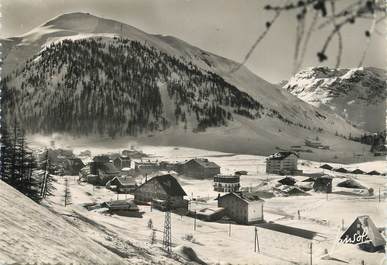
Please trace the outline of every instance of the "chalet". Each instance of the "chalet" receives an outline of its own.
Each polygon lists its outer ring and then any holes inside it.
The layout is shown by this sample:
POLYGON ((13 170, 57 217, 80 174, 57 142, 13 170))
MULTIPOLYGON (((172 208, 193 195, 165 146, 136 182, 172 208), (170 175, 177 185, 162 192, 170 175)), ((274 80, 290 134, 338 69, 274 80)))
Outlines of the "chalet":
POLYGON ((296 180, 294 178, 290 177, 286 177, 278 181, 280 184, 285 185, 294 186, 296 182, 296 180))
POLYGON ((291 152, 279 152, 269 156, 266 160, 266 173, 271 174, 281 174, 279 175, 290 174, 292 175, 303 172, 297 169, 297 164, 299 156, 295 153, 291 152))
POLYGON ((375 170, 368 172, 367 175, 381 175, 381 173, 375 170))
POLYGON ((64 174, 69 175, 77 175, 79 174, 81 169, 85 166, 81 159, 77 158, 66 158, 62 163, 62 165, 64 170, 64 174))
POLYGON ((323 164, 325 165, 320 166, 320 168, 328 170, 332 170, 334 168, 332 166, 328 164, 323 164))
POLYGON ((343 173, 348 173, 350 172, 346 169, 342 167, 341 168, 337 168, 333 170, 336 172, 343 173))
POLYGON ((106 185, 107 182, 115 177, 121 176, 120 175, 120 171, 116 169, 113 163, 109 162, 110 161, 109 157, 105 156, 98 156, 93 158, 93 160, 90 164, 90 174, 98 176, 98 181, 100 185, 106 185))
POLYGON ((332 193, 332 181, 333 177, 328 175, 324 175, 315 179, 313 186, 313 190, 316 192, 332 193))
POLYGON ((126 168, 130 168, 131 166, 131 159, 129 157, 125 156, 117 156, 113 161, 114 166, 118 169, 126 168))
POLYGON ((338 187, 348 188, 355 189, 366 189, 366 187, 361 184, 357 181, 353 179, 348 179, 344 181, 337 184, 338 187))
POLYGON ((171 208, 175 209, 179 208, 183 208, 187 209, 188 205, 188 201, 184 200, 185 192, 181 186, 175 178, 169 174, 154 177, 146 181, 145 183, 138 187, 134 193, 135 202, 144 203, 148 203, 154 200, 166 202, 168 201, 171 208))
POLYGON ((263 221, 263 207, 264 201, 257 196, 256 194, 252 193, 236 192, 232 192, 234 193, 229 193, 218 198, 218 207, 224 208, 227 215, 235 221, 242 224, 247 224, 259 222, 263 221))
POLYGON ((131 177, 114 177, 114 178, 106 183, 106 187, 112 190, 114 190, 118 193, 125 193, 125 194, 134 192, 137 187, 135 180, 131 177))
POLYGON ((146 161, 148 162, 135 162, 135 172, 140 175, 148 175, 159 171, 159 167, 158 163, 154 162, 146 161))
POLYGON ((214 177, 214 184, 213 182, 214 191, 223 192, 235 192, 239 190, 240 186, 240 175, 223 175, 219 174, 214 177))
POLYGON ((186 176, 194 178, 211 178, 218 174, 220 174, 220 167, 216 163, 212 162, 207 159, 203 159, 195 158, 197 159, 192 159, 188 161, 181 166, 181 173, 185 175, 186 176))
POLYGON ((179 162, 172 163, 172 162, 165 161, 161 161, 159 165, 160 169, 160 170, 167 171, 173 171, 178 172, 180 171, 181 163, 179 162))
POLYGON ((365 172, 360 169, 356 169, 351 172, 353 174, 364 174, 365 172))
POLYGON ((121 152, 122 156, 124 156, 128 157, 132 159, 140 159, 144 157, 147 157, 147 155, 140 151, 134 150, 124 150, 121 152))

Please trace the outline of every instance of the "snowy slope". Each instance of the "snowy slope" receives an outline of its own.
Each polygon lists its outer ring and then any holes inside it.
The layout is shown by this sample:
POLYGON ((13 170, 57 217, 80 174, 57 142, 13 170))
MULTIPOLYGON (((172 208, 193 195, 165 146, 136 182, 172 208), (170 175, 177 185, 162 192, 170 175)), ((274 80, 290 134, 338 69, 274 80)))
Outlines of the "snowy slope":
POLYGON ((123 259, 104 248, 81 233, 82 232, 71 225, 61 217, 54 214, 47 209, 37 204, 0 180, 0 204, 1 208, 0 215, 0 264, 36 264, 48 263, 55 264, 59 263, 66 264, 126 264, 123 259))
MULTIPOLYGON (((360 135, 362 131, 354 128, 340 116, 316 108, 285 91, 255 75, 245 67, 241 67, 237 72, 232 71, 238 64, 230 60, 202 50, 174 37, 148 34, 131 26, 116 21, 100 18, 86 13, 71 13, 59 16, 21 36, 1 41, 4 46, 4 64, 3 75, 7 75, 17 68, 23 67, 29 58, 35 58, 37 64, 39 59, 39 53, 51 44, 61 42, 66 39, 76 40, 85 39, 92 39, 106 43, 114 42, 114 36, 121 36, 127 39, 137 41, 146 46, 152 47, 177 59, 187 65, 193 64, 204 72, 213 73, 221 77, 229 84, 246 93, 262 105, 265 111, 262 118, 251 120, 235 115, 234 121, 229 123, 226 127, 216 128, 216 132, 205 132, 211 134, 211 139, 197 134, 189 139, 191 146, 206 145, 207 141, 202 142, 203 137, 223 150, 233 150, 243 152, 265 153, 272 152, 276 146, 290 147, 290 145, 303 143, 305 137, 320 130, 324 131, 323 136, 338 133, 342 135, 360 135), (229 140, 231 135, 233 142, 229 140), (197 138, 201 140, 192 140, 197 138)), ((191 137, 179 126, 168 136, 164 134, 158 134, 163 140, 161 141, 171 144, 179 144, 191 137), (180 141, 175 137, 182 137, 180 141)), ((176 108, 160 86, 160 92, 164 106, 168 106, 168 109, 164 109, 164 114, 168 113, 173 114, 176 108)), ((13 80, 13 85, 17 87, 20 80, 13 80)), ((60 78, 60 76, 53 76, 50 82, 60 78)), ((343 142, 338 146, 345 146, 351 143, 343 142)))
POLYGON ((293 77, 283 87, 288 91, 305 101, 323 110, 330 111, 343 117, 358 127, 371 132, 378 132, 384 130, 386 125, 385 112, 386 114, 386 82, 387 76, 385 70, 374 68, 336 69, 330 69, 322 67, 317 67, 305 70, 298 73, 293 77))

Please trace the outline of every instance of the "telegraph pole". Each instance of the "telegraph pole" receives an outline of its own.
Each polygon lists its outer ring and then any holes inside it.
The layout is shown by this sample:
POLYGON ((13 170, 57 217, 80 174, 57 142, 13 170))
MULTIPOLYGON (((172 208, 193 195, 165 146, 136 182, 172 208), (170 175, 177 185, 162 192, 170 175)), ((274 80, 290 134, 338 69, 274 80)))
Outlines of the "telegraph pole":
POLYGON ((230 238, 231 236, 231 222, 229 222, 229 227, 228 234, 230 238))

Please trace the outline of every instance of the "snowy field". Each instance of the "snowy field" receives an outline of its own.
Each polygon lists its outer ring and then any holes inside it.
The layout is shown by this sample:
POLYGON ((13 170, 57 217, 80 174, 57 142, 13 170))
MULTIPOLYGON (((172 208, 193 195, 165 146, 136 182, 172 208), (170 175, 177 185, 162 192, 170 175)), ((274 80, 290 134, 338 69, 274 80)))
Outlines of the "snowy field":
MULTIPOLYGON (((378 227, 384 227, 384 210, 386 206, 383 193, 379 202, 379 187, 383 192, 385 180, 383 176, 354 175, 329 172, 335 176, 333 183, 333 191, 329 196, 311 191, 309 196, 276 197, 265 200, 264 211, 265 220, 313 231, 318 234, 313 241, 262 228, 258 229, 260 253, 254 253, 254 227, 250 226, 231 224, 231 237, 228 232, 230 224, 197 221, 197 230, 193 229, 194 220, 189 217, 172 214, 172 241, 177 253, 182 245, 191 247, 204 262, 211 264, 310 264, 310 243, 313 243, 312 264, 361 264, 362 260, 367 264, 383 264, 384 253, 369 253, 359 250, 356 246, 339 244, 337 238, 341 235, 342 224, 347 228, 358 215, 369 215, 378 227), (347 177, 352 177, 368 188, 373 188, 376 194, 372 196, 358 190, 336 187, 337 182, 343 181, 347 177), (326 250, 333 259, 322 260, 326 250), (300 219, 297 217, 300 210, 300 219)), ((75 177, 58 177, 55 194, 47 200, 47 206, 55 211, 78 217, 73 220, 82 231, 86 232, 93 239, 118 248, 122 247, 119 242, 129 242, 139 248, 144 252, 148 251, 162 257, 166 255, 161 251, 164 213, 157 210, 151 211, 150 206, 139 206, 143 214, 143 218, 133 218, 106 214, 99 211, 88 211, 80 205, 85 203, 100 202, 117 199, 117 194, 103 188, 94 188, 89 184, 77 182, 75 177), (64 178, 69 178, 72 206, 63 207, 64 178), (151 230, 146 226, 151 218, 156 232, 156 244, 150 245, 151 230), (117 235, 111 239, 101 235, 100 226, 117 235)), ((260 187, 262 182, 269 180, 268 186, 273 186, 282 176, 265 174, 264 156, 238 155, 188 148, 143 146, 136 147, 149 155, 151 160, 183 161, 195 157, 205 157, 220 165, 222 173, 232 173, 238 170, 246 170, 249 174, 241 177, 241 186, 254 190, 260 187)), ((205 199, 209 203, 215 205, 218 192, 212 191, 212 180, 200 180, 177 177, 189 197, 205 199)), ((346 168, 359 168, 366 171, 377 170, 385 173, 384 160, 364 163, 345 165, 346 168)), ((302 160, 298 163, 305 173, 323 172, 319 169, 320 163, 302 160)), ((93 154, 120 151, 115 149, 90 149, 93 154)), ((296 176, 297 181, 304 180, 306 176, 296 176)), ((119 199, 131 198, 121 194, 119 199)), ((131 256, 129 260, 134 261, 135 257, 131 256)))

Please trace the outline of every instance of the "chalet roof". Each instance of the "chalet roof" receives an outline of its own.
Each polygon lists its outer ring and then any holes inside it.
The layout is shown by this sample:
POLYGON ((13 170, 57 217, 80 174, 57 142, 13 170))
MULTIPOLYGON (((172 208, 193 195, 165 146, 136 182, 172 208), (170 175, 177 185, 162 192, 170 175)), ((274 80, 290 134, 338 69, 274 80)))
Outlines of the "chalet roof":
POLYGON ((112 164, 114 163, 109 162, 108 163, 104 163, 100 166, 100 170, 101 170, 106 173, 110 174, 117 173, 118 175, 119 171, 120 170, 116 170, 118 169, 112 164))
POLYGON ((181 186, 178 182, 172 175, 168 174, 164 175, 162 175, 154 177, 150 179, 145 183, 141 185, 138 189, 142 189, 140 188, 147 183, 156 181, 157 182, 162 186, 166 193, 170 196, 185 196, 187 195, 181 186))
POLYGON ((187 162, 186 163, 186 164, 191 162, 192 161, 198 164, 202 167, 207 168, 220 168, 220 166, 215 163, 208 160, 209 159, 199 158, 194 158, 196 159, 192 159, 187 162))
POLYGON ((337 184, 338 187, 350 188, 357 189, 366 189, 366 187, 361 184, 357 181, 353 179, 348 179, 344 181, 337 184))
POLYGON ((103 203, 111 210, 125 210, 138 211, 139 209, 137 205, 131 200, 116 200, 114 201, 110 201, 103 203))
POLYGON ((98 155, 100 156, 95 156, 93 159, 94 162, 106 163, 110 161, 108 160, 110 160, 108 156, 104 155, 98 155))
POLYGON ((375 170, 368 172, 367 175, 381 175, 381 173, 375 170))
POLYGON ((131 161, 130 157, 126 156, 118 156, 114 159, 120 159, 122 161, 131 161))
POLYGON ((348 170, 342 167, 340 168, 334 169, 334 171, 342 173, 348 173, 348 170))
POLYGON ((294 178, 290 177, 286 177, 278 181, 280 183, 284 185, 288 185, 293 186, 296 182, 296 180, 294 178))
POLYGON ((334 168, 332 166, 328 164, 323 164, 325 165, 320 166, 320 168, 327 169, 327 170, 331 170, 334 168))
POLYGON ((365 172, 360 169, 356 169, 354 170, 350 173, 357 174, 364 174, 365 172))
POLYGON ((144 162, 146 161, 142 161, 140 162, 136 161, 135 164, 137 166, 155 166, 159 165, 155 162, 148 161, 144 162))
POLYGON ((293 154, 294 155, 298 157, 299 157, 296 153, 292 152, 278 152, 276 153, 271 155, 266 159, 271 160, 282 160, 293 154))
POLYGON ((224 195, 218 198, 222 198, 228 196, 233 196, 237 197, 237 198, 247 202, 247 203, 257 201, 262 201, 263 203, 263 200, 259 197, 257 193, 253 192, 233 192, 224 195))
POLYGON ((114 181, 118 181, 122 186, 131 186, 136 184, 136 182, 133 178, 129 177, 116 177, 111 180, 112 184, 114 181))

